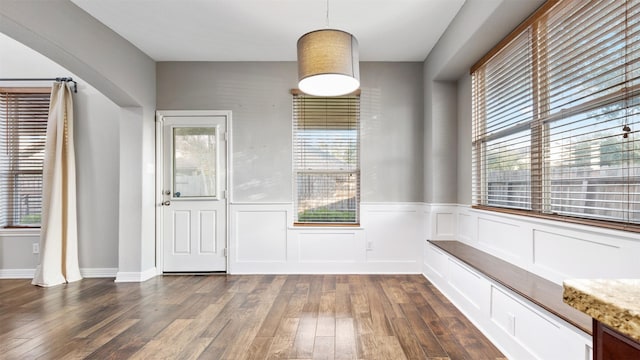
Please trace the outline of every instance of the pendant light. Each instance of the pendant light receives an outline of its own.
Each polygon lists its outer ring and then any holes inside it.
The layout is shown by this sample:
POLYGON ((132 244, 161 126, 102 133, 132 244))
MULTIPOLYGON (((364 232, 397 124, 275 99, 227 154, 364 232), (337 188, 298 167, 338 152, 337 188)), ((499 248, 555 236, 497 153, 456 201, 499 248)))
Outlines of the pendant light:
MULTIPOLYGON (((298 39, 297 46, 299 89, 306 94, 318 96, 339 96, 348 94, 358 89, 360 85, 359 76, 359 59, 357 39, 352 35, 344 31, 332 29, 325 29, 308 32, 298 39)), ((327 0, 327 27, 329 19, 329 5, 327 0)))

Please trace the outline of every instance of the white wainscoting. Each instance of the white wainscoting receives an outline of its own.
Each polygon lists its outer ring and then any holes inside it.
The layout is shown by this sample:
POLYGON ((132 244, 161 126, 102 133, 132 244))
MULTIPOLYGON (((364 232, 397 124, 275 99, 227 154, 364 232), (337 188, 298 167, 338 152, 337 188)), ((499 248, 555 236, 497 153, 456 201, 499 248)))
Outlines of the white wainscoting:
POLYGON ((427 240, 457 240, 475 247, 559 284, 566 278, 640 278, 640 267, 636 264, 640 256, 640 234, 590 226, 533 218, 475 209, 465 205, 447 204, 426 204, 427 240))
POLYGON ((458 205, 458 212, 458 224, 459 240, 561 285, 564 279, 573 278, 640 278, 640 266, 637 266, 637 259, 640 259, 640 234, 590 226, 520 216, 473 209, 468 206, 458 205))
POLYGON ((502 351, 509 359, 538 359, 589 360, 591 352, 591 337, 569 324, 557 318, 538 306, 515 294, 508 289, 488 278, 437 248, 425 242, 424 275, 502 351))
MULTIPOLYGON (((640 256, 640 235, 635 233, 493 212, 475 209, 465 205, 447 204, 426 205, 427 238, 435 240, 455 239, 491 254, 558 284, 568 278, 640 278, 640 267, 636 264, 640 256), (453 225, 455 230, 452 235, 450 230, 453 225)), ((468 267, 439 249, 424 241, 423 258, 423 274, 435 285, 488 337, 511 359, 591 359, 591 337, 468 267)))
POLYGON ((235 203, 230 205, 228 261, 229 266, 228 273, 234 274, 275 273, 287 273, 289 256, 287 247, 288 239, 288 227, 292 220, 292 205, 288 203, 241 204, 235 203))
POLYGON ((420 203, 361 203, 361 227, 293 227, 293 205, 289 203, 232 203, 230 209, 229 274, 244 274, 269 273, 275 274, 323 273, 421 273, 421 245, 424 240, 424 205, 420 203))

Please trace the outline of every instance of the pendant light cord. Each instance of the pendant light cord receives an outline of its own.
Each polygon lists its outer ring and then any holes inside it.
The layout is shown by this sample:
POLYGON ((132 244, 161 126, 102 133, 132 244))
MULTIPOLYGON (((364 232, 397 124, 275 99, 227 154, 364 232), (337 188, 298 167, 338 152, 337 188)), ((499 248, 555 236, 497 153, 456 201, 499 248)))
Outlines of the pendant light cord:
POLYGON ((328 30, 329 26, 329 0, 327 0, 326 3, 326 27, 328 30))

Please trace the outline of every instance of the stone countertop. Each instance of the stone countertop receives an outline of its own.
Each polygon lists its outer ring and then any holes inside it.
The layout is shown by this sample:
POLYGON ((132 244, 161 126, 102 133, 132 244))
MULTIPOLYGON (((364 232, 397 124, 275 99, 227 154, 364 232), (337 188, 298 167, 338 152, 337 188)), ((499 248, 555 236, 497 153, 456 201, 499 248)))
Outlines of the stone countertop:
POLYGON ((611 328, 640 342, 640 279, 615 279, 610 280, 602 279, 571 279, 563 282, 563 298, 564 302, 588 315, 611 328))

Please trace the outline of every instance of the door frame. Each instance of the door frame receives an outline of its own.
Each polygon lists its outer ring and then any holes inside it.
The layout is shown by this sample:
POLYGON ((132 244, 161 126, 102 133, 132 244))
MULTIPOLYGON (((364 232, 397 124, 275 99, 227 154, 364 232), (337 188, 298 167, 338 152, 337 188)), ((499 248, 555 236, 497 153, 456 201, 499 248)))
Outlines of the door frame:
POLYGON ((225 209, 226 213, 225 234, 226 262, 225 266, 227 274, 229 271, 230 258, 229 245, 230 209, 232 189, 231 188, 233 171, 232 170, 232 110, 163 110, 161 111, 156 111, 155 124, 156 128, 155 135, 155 142, 156 146, 155 153, 155 198, 154 196, 156 230, 155 243, 155 250, 156 254, 155 258, 157 275, 164 274, 163 251, 163 216, 162 205, 163 197, 161 193, 163 186, 164 167, 163 154, 163 127, 165 117, 172 117, 176 116, 193 117, 225 116, 226 136, 225 143, 226 155, 225 162, 226 160, 225 209))

